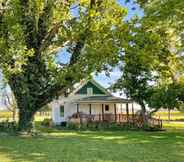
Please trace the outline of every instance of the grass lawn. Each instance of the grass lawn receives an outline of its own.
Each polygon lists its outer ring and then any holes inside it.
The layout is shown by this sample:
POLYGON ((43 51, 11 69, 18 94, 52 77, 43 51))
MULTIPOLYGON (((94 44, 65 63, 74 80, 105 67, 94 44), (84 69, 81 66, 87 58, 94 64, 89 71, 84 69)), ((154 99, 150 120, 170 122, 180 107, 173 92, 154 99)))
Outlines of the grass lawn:
MULTIPOLYGON (((164 127, 168 130, 160 132, 153 132, 131 131, 101 131, 97 132, 93 131, 71 131, 51 129, 41 129, 41 135, 36 137, 29 137, 11 136, 0 132, 0 162, 180 162, 184 161, 184 123, 174 122, 164 122, 164 127)), ((43 119, 36 117, 37 122, 43 119)), ((163 116, 166 114, 162 114, 163 116)))
POLYGON ((0 133, 0 162, 179 162, 184 161, 184 129, 177 130, 169 129, 167 131, 157 132, 148 132, 118 131, 111 132, 103 131, 99 132, 83 131, 68 131, 56 130, 52 129, 49 133, 44 132, 41 136, 33 137, 24 137, 12 136, 4 135, 0 133))
MULTIPOLYGON (((177 121, 181 120, 184 121, 184 112, 176 111, 171 111, 171 120, 175 121, 179 120, 177 121)), ((163 120, 168 120, 168 112, 166 111, 159 111, 155 113, 154 117, 159 118, 163 120)))

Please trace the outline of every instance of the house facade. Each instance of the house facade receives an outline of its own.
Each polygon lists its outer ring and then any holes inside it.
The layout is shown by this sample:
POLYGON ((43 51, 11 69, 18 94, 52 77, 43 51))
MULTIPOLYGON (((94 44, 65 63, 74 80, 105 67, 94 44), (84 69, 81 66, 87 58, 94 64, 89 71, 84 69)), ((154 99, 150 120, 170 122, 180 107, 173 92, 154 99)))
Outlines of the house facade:
POLYGON ((97 116, 104 118, 105 115, 112 114, 122 114, 124 110, 129 111, 128 108, 129 107, 131 103, 129 100, 117 97, 114 96, 110 93, 101 85, 94 80, 90 80, 81 82, 79 86, 72 92, 66 97, 64 96, 59 97, 59 99, 54 101, 50 104, 52 109, 52 119, 54 124, 57 125, 62 123, 63 122, 67 122, 73 114, 80 113, 97 116))

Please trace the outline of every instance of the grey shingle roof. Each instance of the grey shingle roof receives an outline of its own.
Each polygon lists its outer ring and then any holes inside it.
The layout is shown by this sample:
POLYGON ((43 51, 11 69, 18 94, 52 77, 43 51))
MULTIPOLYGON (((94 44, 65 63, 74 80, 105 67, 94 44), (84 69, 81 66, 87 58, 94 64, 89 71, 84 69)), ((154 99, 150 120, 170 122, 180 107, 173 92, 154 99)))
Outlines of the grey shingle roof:
POLYGON ((85 97, 81 99, 74 101, 77 103, 130 103, 131 101, 132 100, 124 99, 119 97, 111 96, 88 96, 90 97, 85 97))

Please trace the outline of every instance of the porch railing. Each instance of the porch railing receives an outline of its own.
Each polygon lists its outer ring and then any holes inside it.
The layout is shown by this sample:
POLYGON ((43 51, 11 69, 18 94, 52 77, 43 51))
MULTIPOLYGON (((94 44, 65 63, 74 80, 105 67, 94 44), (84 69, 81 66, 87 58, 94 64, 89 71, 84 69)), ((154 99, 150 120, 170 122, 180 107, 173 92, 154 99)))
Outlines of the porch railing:
MULTIPOLYGON (((130 115, 122 114, 90 114, 92 115, 80 113, 77 113, 70 117, 70 119, 77 119, 80 123, 85 122, 103 122, 110 123, 114 122, 119 123, 131 123, 137 125, 138 127, 142 127, 144 123, 143 117, 141 115, 129 114, 130 115)), ((147 117, 148 123, 151 126, 156 126, 156 125, 162 128, 162 120, 154 118, 147 117)))

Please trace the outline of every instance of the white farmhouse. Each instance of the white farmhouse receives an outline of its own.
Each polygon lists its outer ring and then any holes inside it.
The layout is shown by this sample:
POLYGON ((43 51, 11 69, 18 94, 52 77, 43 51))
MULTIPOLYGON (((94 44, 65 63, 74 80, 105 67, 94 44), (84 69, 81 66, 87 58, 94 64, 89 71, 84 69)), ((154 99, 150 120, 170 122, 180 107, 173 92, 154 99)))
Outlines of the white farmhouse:
MULTIPOLYGON (((129 109, 128 109, 132 104, 129 100, 117 97, 116 97, 111 94, 102 86, 92 79, 92 80, 85 81, 81 82, 79 86, 72 92, 66 97, 65 96, 61 97, 60 96, 58 100, 56 100, 51 103, 52 113, 52 119, 54 123, 54 124, 58 125, 62 122, 67 122, 73 114, 80 113, 87 114, 92 116, 92 115, 100 120, 105 120, 105 117, 111 114, 115 116, 115 118, 118 118, 118 114, 122 114, 125 109, 127 114, 128 112, 129 114, 129 109)), ((131 108, 131 112, 132 114, 132 110, 131 108)))

